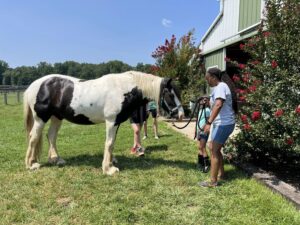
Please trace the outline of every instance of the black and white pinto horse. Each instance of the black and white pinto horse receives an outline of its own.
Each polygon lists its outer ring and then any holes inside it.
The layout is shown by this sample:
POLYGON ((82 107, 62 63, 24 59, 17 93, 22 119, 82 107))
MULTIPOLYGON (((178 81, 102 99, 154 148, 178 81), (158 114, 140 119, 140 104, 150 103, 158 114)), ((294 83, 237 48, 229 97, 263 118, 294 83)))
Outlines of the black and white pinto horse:
POLYGON ((82 80, 72 77, 63 75, 55 74, 48 75, 33 82, 24 93, 24 113, 28 142, 28 147, 25 160, 26 167, 30 169, 38 169, 40 165, 38 161, 42 146, 42 130, 49 119, 51 122, 47 136, 49 144, 49 152, 48 159, 51 164, 62 165, 66 163, 58 154, 56 144, 57 135, 63 119, 78 124, 95 124, 106 121, 106 138, 102 165, 103 173, 111 175, 120 170, 113 165, 112 151, 117 131, 120 124, 128 119, 136 109, 150 100, 155 100, 158 106, 160 106, 171 115, 183 118, 184 114, 176 89, 170 79, 134 71, 130 71, 119 74, 109 74, 93 80, 82 80))

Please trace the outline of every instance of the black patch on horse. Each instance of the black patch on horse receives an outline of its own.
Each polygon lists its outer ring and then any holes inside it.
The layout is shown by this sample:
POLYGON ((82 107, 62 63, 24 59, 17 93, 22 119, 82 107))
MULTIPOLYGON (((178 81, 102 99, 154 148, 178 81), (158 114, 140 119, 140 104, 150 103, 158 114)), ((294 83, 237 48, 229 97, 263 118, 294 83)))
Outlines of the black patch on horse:
POLYGON ((66 119, 71 122, 79 124, 94 124, 87 117, 81 114, 75 116, 75 112, 70 106, 72 98, 73 98, 74 84, 72 81, 64 78, 57 77, 53 77, 46 80, 42 83, 38 92, 36 102, 34 106, 34 109, 37 114, 45 123, 49 120, 51 116, 54 116, 61 120, 66 119))
POLYGON ((115 125, 118 125, 125 121, 130 117, 131 117, 134 112, 135 111, 140 107, 148 102, 148 100, 147 99, 143 97, 142 91, 136 87, 129 92, 124 94, 124 100, 122 103, 122 108, 120 112, 117 116, 115 121, 115 125))

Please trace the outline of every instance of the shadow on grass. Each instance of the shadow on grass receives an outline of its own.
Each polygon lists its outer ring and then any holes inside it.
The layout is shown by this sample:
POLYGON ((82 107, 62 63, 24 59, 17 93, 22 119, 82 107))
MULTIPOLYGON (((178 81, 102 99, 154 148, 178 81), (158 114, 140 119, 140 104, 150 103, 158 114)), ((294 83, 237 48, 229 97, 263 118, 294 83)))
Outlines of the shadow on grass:
MULTIPOLYGON (((118 163, 115 165, 122 171, 135 169, 148 170, 156 167, 163 166, 179 168, 186 170, 197 170, 195 163, 193 163, 181 160, 168 160, 161 158, 153 158, 145 156, 146 157, 138 157, 121 155, 117 157, 118 163)), ((74 167, 81 166, 90 166, 96 168, 101 169, 102 160, 103 158, 103 154, 99 154, 91 155, 83 154, 85 155, 80 155, 68 158, 65 158, 66 162, 66 166, 74 167)), ((238 179, 243 179, 248 178, 247 174, 235 167, 231 168, 226 170, 226 181, 238 179)))
POLYGON ((164 144, 160 144, 162 145, 150 145, 146 147, 146 153, 150 153, 151 155, 151 152, 160 151, 166 151, 168 150, 168 146, 164 144))
POLYGON ((159 137, 162 138, 173 136, 174 135, 168 134, 160 134, 159 137))
MULTIPOLYGON (((161 158, 151 158, 147 156, 142 157, 128 156, 121 155, 117 157, 118 163, 115 165, 122 170, 127 170, 134 169, 138 168, 142 170, 147 170, 159 166, 164 165, 172 167, 176 167, 181 168, 186 170, 195 169, 195 164, 186 161, 178 160, 168 160, 161 158)), ((99 154, 91 155, 83 154, 85 155, 80 155, 72 157, 65 158, 66 162, 66 166, 91 166, 97 168, 101 168, 102 161, 103 157, 103 154, 99 154)))

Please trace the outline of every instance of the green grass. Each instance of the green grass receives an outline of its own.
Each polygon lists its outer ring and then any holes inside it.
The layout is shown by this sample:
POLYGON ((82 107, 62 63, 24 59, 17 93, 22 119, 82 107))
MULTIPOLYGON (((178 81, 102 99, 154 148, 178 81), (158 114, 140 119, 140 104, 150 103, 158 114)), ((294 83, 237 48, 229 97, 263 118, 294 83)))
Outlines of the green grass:
MULTIPOLYGON (((249 178, 242 172, 229 164, 225 167, 229 180, 216 189, 207 189, 196 186, 198 181, 208 179, 208 175, 202 174, 195 169, 195 164, 197 151, 195 143, 170 129, 163 123, 159 123, 159 132, 162 137, 158 141, 151 137, 142 143, 147 147, 145 158, 138 158, 130 155, 129 150, 133 141, 133 134, 128 122, 123 123, 119 130, 114 152, 119 162, 120 173, 111 177, 102 174, 101 166, 105 136, 105 129, 104 124, 92 126, 79 126, 64 122, 59 134, 58 145, 60 155, 67 161, 67 165, 62 168, 46 166, 37 171, 32 172, 25 169, 24 161, 26 146, 22 115, 22 105, 16 103, 5 106, 0 100, 0 218, 0 224, 173 224, 300 224, 300 215, 293 205, 254 180, 249 178)), ((44 149, 42 156, 42 163, 47 163, 47 144, 45 138, 44 149)), ((15 98, 13 94, 8 101, 12 103, 15 98)), ((149 137, 152 130, 149 125, 149 137)))

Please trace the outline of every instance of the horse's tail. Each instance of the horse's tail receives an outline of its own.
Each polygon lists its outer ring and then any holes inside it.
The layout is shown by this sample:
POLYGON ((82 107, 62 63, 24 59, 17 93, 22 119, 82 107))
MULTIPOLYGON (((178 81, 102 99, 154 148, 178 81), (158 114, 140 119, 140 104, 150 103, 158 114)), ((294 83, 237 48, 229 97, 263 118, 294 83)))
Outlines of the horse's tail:
POLYGON ((23 105, 24 109, 23 113, 24 117, 25 132, 26 132, 27 141, 29 141, 30 133, 32 129, 33 125, 33 116, 32 111, 29 104, 28 103, 28 96, 27 91, 24 92, 23 101, 23 105))
MULTIPOLYGON (((31 135, 30 134, 34 124, 33 110, 30 106, 29 102, 30 100, 28 95, 28 91, 27 89, 24 93, 23 100, 23 108, 24 122, 26 135, 27 139, 27 142, 30 146, 30 139, 31 135)), ((41 153, 43 141, 42 143, 42 135, 39 135, 39 138, 35 147, 35 149, 32 153, 31 151, 29 152, 27 151, 26 159, 25 160, 26 166, 28 166, 28 159, 29 159, 31 154, 33 154, 33 158, 39 158, 39 157, 41 153)))

